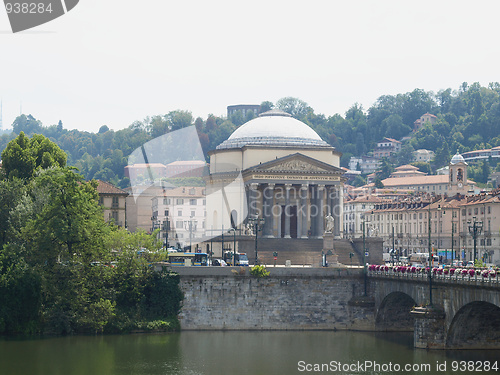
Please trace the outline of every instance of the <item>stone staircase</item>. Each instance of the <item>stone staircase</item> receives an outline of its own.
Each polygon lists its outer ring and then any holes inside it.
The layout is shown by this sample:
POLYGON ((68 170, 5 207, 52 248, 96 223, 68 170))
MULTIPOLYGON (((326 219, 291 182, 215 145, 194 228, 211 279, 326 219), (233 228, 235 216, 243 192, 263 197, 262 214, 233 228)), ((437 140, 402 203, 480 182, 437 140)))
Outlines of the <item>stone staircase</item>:
MULTIPOLYGON (((287 239, 283 238, 279 239, 271 238, 259 238, 258 243, 258 255, 262 264, 274 265, 274 259, 273 252, 278 252, 278 258, 275 264, 284 265, 286 260, 290 260, 292 265, 301 265, 318 267, 321 266, 321 258, 323 247, 323 239, 295 239, 291 238, 287 239)), ((359 254, 348 240, 334 240, 334 253, 338 255, 338 262, 345 265, 351 265, 351 259, 348 254, 352 252, 355 254, 352 260, 352 265, 362 265, 362 254, 359 254)))

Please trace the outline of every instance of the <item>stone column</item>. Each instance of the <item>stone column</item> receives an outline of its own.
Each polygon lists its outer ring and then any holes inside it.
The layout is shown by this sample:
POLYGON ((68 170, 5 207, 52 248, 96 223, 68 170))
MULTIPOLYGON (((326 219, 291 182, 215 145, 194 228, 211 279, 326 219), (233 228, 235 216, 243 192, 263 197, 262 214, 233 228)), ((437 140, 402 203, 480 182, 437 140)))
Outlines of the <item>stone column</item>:
POLYGON ((324 233, 324 210, 323 212, 324 204, 324 197, 325 185, 319 185, 318 188, 318 193, 319 197, 318 202, 319 207, 318 214, 318 237, 322 237, 324 233))
POLYGON ((274 216, 272 211, 274 203, 274 188, 275 184, 267 184, 264 190, 263 205, 263 216, 265 220, 264 225, 263 232, 263 236, 269 238, 274 238, 273 232, 274 224, 274 216))
POLYGON ((284 238, 291 238, 290 233, 290 213, 291 215, 290 208, 290 194, 291 184, 285 184, 285 233, 284 238))
POLYGON ((336 186, 333 191, 334 195, 332 200, 332 204, 331 208, 332 212, 332 216, 334 217, 334 229, 333 233, 335 238, 338 239, 340 238, 341 226, 341 204, 342 204, 340 199, 341 197, 340 192, 340 188, 336 186))
POLYGON ((252 218, 256 217, 258 213, 258 205, 257 207, 258 201, 257 203, 258 196, 257 198, 258 190, 257 192, 258 184, 256 183, 251 183, 249 186, 249 210, 248 208, 249 217, 252 218))
POLYGON ((308 214, 307 197, 309 188, 308 184, 302 184, 300 189, 301 215, 300 214, 301 220, 301 225, 300 238, 307 238, 308 236, 308 214))
POLYGON ((310 184, 310 196, 309 207, 310 211, 309 215, 310 219, 310 227, 311 237, 316 237, 317 235, 317 229, 316 231, 317 225, 317 185, 312 184, 311 186, 310 184))

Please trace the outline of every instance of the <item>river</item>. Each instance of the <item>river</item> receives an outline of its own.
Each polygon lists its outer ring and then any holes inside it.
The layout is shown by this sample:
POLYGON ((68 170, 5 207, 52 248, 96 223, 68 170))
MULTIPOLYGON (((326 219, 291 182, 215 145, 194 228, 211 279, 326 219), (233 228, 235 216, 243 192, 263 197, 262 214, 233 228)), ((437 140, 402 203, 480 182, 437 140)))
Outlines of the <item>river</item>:
POLYGON ((0 338, 0 375, 122 375, 132 374, 157 375, 219 375, 223 374, 274 375, 285 375, 306 373, 317 374, 465 374, 484 373, 488 366, 493 367, 496 360, 500 367, 500 351, 429 351, 412 348, 412 334, 399 334, 354 332, 296 331, 272 331, 256 332, 252 331, 202 332, 185 331, 180 333, 166 334, 149 334, 98 336, 81 336, 34 339, 14 339, 0 338))

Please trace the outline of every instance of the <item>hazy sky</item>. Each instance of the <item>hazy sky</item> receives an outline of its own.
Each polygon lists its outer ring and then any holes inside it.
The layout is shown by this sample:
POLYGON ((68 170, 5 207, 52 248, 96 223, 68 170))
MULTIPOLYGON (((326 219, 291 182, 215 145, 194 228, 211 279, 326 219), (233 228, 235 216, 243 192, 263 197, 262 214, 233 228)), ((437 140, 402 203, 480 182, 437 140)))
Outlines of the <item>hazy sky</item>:
POLYGON ((19 112, 30 113, 48 126, 62 120, 65 128, 96 132, 103 123, 114 129, 121 129, 149 115, 164 114, 177 109, 187 110, 205 119, 209 113, 225 116, 227 104, 259 104, 265 100, 275 101, 286 96, 293 96, 305 101, 317 112, 327 115, 342 114, 357 101, 368 109, 380 95, 404 93, 417 88, 435 92, 448 88, 457 89, 462 82, 479 82, 483 85, 500 80, 500 49, 498 45, 500 4, 499 0, 483 1, 326 0, 180 1, 158 0, 80 0, 79 4, 64 16, 28 31, 12 34, 5 10, 0 8, 0 97, 3 101, 3 125, 8 128, 19 112))

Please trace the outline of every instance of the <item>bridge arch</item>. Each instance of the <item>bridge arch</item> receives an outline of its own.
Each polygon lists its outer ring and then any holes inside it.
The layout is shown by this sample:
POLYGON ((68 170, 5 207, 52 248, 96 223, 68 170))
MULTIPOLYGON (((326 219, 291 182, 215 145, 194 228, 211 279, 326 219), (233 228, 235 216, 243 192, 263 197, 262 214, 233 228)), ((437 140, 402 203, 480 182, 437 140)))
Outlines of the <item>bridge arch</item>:
POLYGON ((412 307, 416 305, 415 300, 409 295, 403 292, 397 291, 388 294, 382 301, 377 311, 375 322, 376 329, 380 331, 414 331, 414 322, 415 318, 410 314, 412 307))
POLYGON ((458 310, 453 319, 448 330, 446 345, 448 348, 465 349, 482 349, 489 348, 500 349, 500 307, 492 303, 481 301, 475 301, 466 304, 458 310))

